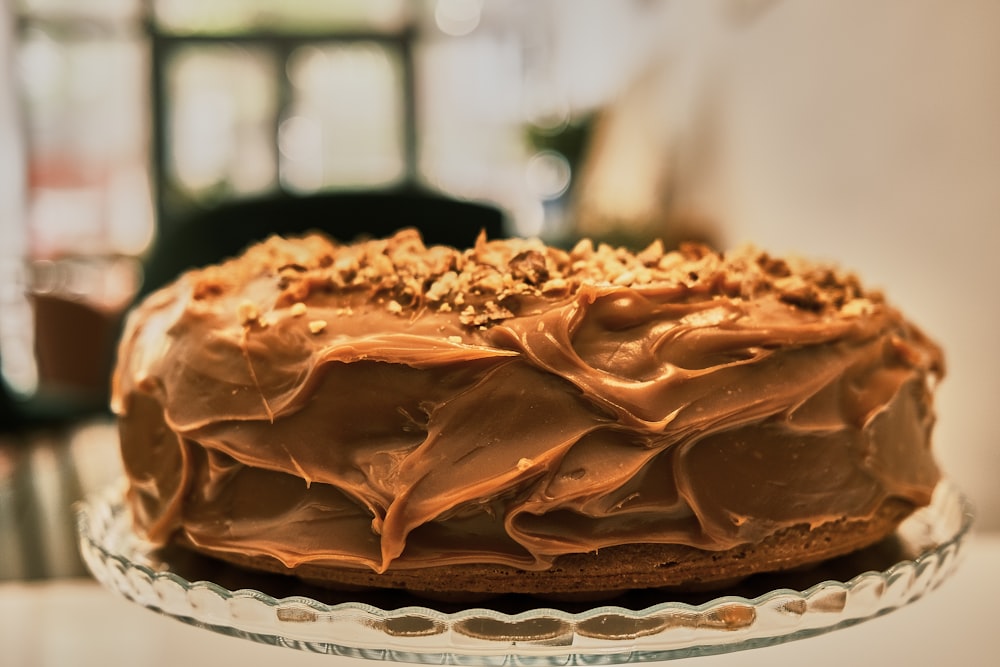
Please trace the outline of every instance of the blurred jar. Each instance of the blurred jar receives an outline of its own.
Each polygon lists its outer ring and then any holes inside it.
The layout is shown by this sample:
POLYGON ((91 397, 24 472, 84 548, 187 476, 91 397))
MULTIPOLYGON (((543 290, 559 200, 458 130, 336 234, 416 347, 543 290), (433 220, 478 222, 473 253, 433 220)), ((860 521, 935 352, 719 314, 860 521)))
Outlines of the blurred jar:
POLYGON ((4 45, 1 84, 6 93, 0 123, 18 149, 4 155, 5 218, 0 236, 0 266, 3 289, 0 295, 0 364, 8 403, 16 414, 58 419, 105 408, 112 355, 122 315, 141 282, 138 258, 152 239, 153 221, 148 173, 147 52, 141 27, 139 2, 104 0, 83 5, 56 0, 21 2, 16 14, 4 14, 0 44, 4 45))

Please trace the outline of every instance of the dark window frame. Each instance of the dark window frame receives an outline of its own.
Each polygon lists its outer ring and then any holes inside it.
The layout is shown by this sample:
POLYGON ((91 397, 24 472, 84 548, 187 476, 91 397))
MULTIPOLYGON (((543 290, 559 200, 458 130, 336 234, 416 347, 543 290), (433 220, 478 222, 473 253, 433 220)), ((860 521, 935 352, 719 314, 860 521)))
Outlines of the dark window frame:
MULTIPOLYGON (((191 46, 220 45, 235 45, 249 47, 269 54, 276 64, 278 98, 272 122, 272 140, 275 144, 275 173, 279 174, 278 127, 292 100, 292 86, 285 67, 292 53, 303 46, 348 45, 362 43, 375 43, 399 55, 401 84, 403 153, 404 172, 401 181, 402 186, 417 184, 417 104, 415 86, 414 48, 416 31, 411 22, 397 32, 384 32, 353 30, 338 32, 290 31, 260 31, 205 33, 183 33, 161 30, 150 13, 145 21, 150 50, 150 117, 151 126, 150 165, 153 184, 155 214, 160 228, 171 224, 183 212, 171 210, 165 196, 171 186, 167 165, 167 66, 173 54, 191 46)), ((274 194, 285 192, 279 178, 275 186, 274 194)))

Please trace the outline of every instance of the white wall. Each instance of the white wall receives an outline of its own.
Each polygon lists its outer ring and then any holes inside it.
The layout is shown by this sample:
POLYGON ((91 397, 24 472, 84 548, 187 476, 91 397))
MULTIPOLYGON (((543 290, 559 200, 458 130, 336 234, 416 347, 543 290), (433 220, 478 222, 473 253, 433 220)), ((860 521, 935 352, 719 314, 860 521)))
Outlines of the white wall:
POLYGON ((939 394, 936 448, 943 467, 971 496, 978 508, 978 528, 1000 530, 1000 446, 997 423, 1000 395, 1000 113, 1000 3, 990 0, 787 0, 783 2, 681 2, 662 15, 667 26, 685 37, 662 45, 664 98, 688 111, 685 122, 675 124, 671 150, 692 172, 681 175, 688 201, 720 220, 727 244, 750 241, 769 250, 830 259, 856 270, 868 284, 876 285, 945 347, 950 368, 939 394), (734 9, 755 7, 753 18, 737 19, 734 9))

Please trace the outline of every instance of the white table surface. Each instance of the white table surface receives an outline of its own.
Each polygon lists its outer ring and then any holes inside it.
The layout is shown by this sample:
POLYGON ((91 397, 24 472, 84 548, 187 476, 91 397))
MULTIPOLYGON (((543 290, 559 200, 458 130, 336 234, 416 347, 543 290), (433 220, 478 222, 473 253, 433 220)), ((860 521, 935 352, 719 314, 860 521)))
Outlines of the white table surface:
MULTIPOLYGON (((85 578, 36 583, 9 583, 0 585, 0 665, 5 667, 89 665, 193 666, 202 665, 245 667, 283 665, 334 665, 356 667, 376 665, 362 660, 304 653, 289 649, 263 645, 195 628, 132 604, 85 578)), ((820 636, 755 650, 670 662, 700 667, 798 665, 842 667, 846 665, 973 666, 1000 665, 1000 534, 973 534, 958 571, 936 590, 911 605, 859 625, 820 636)))

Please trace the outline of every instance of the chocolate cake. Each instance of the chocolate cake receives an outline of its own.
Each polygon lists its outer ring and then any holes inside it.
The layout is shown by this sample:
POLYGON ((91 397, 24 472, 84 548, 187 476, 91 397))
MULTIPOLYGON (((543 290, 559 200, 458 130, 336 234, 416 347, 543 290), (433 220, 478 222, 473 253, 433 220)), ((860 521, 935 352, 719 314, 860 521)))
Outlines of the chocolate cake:
POLYGON ((723 254, 695 244, 667 253, 658 242, 638 253, 584 241, 567 251, 527 239, 479 240, 473 248, 426 247, 417 232, 404 230, 389 238, 340 245, 320 235, 269 239, 226 263, 188 272, 132 310, 120 347, 113 394, 136 529, 155 544, 175 543, 242 566, 293 574, 333 586, 398 588, 429 595, 517 592, 545 595, 600 593, 646 587, 699 588, 722 585, 750 574, 808 565, 870 545, 892 533, 903 518, 929 501, 940 474, 930 450, 933 387, 944 371, 941 351, 881 296, 841 270, 746 248, 723 254))

